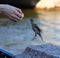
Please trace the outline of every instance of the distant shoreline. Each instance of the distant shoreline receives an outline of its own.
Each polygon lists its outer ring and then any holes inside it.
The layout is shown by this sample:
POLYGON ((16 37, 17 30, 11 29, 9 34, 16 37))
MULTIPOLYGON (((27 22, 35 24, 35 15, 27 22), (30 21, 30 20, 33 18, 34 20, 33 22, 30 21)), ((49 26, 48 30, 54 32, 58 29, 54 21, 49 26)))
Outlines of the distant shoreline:
POLYGON ((37 10, 41 10, 50 11, 58 11, 56 10, 60 11, 60 7, 48 8, 50 9, 45 8, 41 8, 37 7, 36 9, 36 7, 33 9, 37 10))

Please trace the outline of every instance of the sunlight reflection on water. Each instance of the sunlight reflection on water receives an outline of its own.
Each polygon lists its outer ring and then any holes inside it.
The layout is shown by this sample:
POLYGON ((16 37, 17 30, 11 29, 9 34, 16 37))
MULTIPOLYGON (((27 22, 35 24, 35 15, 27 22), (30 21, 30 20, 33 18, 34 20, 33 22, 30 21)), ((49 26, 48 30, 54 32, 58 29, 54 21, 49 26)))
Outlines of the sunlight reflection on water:
POLYGON ((40 25, 39 25, 42 30, 42 35, 44 39, 46 42, 55 44, 60 45, 60 35, 59 37, 60 33, 60 11, 52 11, 48 12, 50 11, 46 11, 42 12, 44 11, 38 11, 44 15, 40 15, 39 13, 38 18, 40 20, 38 20, 40 23, 40 25))

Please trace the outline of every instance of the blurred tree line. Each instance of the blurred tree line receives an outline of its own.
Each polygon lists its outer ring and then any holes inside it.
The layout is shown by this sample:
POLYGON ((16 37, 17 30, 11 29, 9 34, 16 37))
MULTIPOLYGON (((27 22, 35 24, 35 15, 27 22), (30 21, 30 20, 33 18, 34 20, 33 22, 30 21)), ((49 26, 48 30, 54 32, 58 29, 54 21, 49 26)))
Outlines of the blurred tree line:
POLYGON ((0 0, 0 4, 8 4, 21 8, 34 8, 36 4, 39 0, 0 0))

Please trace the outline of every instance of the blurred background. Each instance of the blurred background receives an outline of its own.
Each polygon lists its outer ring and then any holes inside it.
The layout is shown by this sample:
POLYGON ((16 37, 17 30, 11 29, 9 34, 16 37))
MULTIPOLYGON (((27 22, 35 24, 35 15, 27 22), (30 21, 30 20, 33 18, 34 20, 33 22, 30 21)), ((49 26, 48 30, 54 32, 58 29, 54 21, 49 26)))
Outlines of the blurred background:
POLYGON ((48 9, 43 8, 45 9, 38 9, 34 8, 36 7, 36 4, 41 0, 5 0, 7 1, 3 0, 0 0, 0 4, 8 4, 21 8, 25 15, 24 19, 20 22, 13 22, 8 19, 3 15, 0 14, 0 47, 5 49, 11 52, 16 54, 19 53, 23 52, 26 47, 30 45, 39 45, 49 43, 56 45, 59 45, 60 47, 60 9, 58 8, 51 9, 51 8, 47 10, 48 9), (34 36, 34 30, 33 32, 30 20, 32 17, 34 21, 42 31, 41 33, 44 41, 43 43, 38 35, 35 40, 32 41, 32 39, 34 36))
POLYGON ((1 3, 4 4, 9 4, 17 7, 26 9, 27 8, 34 8, 37 3, 39 0, 5 0, 7 1, 3 0, 0 0, 0 5, 1 3))

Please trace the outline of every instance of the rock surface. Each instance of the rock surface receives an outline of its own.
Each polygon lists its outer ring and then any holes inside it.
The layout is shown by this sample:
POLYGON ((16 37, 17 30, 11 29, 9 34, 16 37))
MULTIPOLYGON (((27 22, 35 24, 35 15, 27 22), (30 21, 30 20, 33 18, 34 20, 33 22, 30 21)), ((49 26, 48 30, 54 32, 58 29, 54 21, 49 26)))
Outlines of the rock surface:
POLYGON ((60 46, 56 46, 51 44, 43 44, 45 45, 40 45, 27 47, 23 53, 19 55, 16 56, 16 58, 60 58, 60 46))

